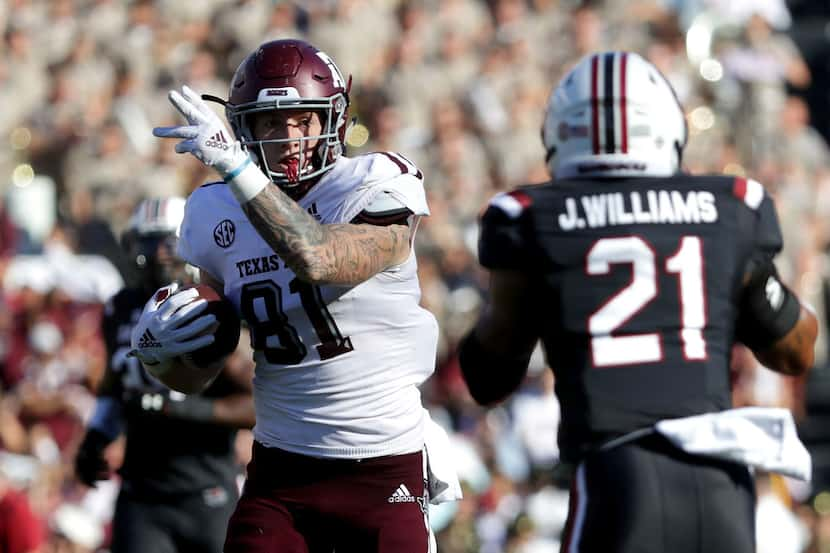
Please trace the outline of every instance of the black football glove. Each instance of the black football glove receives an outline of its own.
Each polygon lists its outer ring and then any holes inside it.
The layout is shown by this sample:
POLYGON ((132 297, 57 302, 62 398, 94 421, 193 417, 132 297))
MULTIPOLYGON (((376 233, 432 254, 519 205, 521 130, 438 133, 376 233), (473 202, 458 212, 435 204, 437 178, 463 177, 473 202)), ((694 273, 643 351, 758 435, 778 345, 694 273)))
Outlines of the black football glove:
POLYGON ((79 447, 75 460, 75 473, 78 480, 88 486, 95 487, 95 482, 109 479, 110 475, 110 468, 103 454, 104 449, 113 441, 103 433, 91 427, 87 432, 82 442, 79 447))

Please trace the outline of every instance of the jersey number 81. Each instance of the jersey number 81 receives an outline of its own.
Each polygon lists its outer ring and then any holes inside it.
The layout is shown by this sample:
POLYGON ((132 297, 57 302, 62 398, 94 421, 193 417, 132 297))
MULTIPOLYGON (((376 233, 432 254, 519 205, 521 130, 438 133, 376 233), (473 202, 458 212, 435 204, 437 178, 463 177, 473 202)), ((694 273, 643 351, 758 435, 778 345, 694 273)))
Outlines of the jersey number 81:
MULTIPOLYGON (((291 325, 283 308, 283 289, 272 280, 261 280, 244 285, 241 292, 240 300, 242 315, 249 324, 253 350, 263 350, 266 359, 269 363, 283 365, 299 364, 307 356, 307 348, 300 338, 295 327, 291 325), (265 318, 258 317, 254 305, 257 299, 261 301, 265 309, 265 318), (269 346, 267 342, 270 336, 277 336, 280 346, 269 346)), ((320 341, 315 347, 321 360, 329 359, 353 350, 350 337, 342 335, 325 304, 319 287, 294 278, 289 284, 289 293, 299 294, 302 305, 320 341)))

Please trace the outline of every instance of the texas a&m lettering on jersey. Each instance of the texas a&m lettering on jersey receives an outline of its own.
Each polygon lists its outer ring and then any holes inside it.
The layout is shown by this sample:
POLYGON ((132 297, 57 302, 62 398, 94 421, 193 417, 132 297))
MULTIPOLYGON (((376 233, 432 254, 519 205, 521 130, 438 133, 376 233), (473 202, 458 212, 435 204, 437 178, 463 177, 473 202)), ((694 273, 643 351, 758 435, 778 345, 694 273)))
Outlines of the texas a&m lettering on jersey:
POLYGON ((280 267, 279 258, 275 253, 271 255, 256 257, 242 260, 235 263, 240 278, 248 276, 261 274, 279 270, 280 267))

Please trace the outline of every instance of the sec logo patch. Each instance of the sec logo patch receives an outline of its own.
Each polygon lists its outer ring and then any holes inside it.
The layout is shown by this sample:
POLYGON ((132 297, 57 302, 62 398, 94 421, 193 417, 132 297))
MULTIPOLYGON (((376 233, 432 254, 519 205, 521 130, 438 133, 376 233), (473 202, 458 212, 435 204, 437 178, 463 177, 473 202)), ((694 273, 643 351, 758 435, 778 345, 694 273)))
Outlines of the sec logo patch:
POLYGON ((235 238, 235 225, 231 220, 226 219, 217 224, 213 231, 214 240, 218 246, 225 248, 229 247, 233 242, 235 238))

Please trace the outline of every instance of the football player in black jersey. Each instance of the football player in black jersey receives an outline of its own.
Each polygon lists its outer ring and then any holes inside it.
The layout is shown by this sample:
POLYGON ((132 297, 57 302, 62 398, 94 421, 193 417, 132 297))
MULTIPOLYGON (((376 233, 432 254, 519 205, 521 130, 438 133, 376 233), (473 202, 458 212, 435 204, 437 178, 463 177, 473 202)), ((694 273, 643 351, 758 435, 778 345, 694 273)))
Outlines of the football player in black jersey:
POLYGON ((562 541, 562 552, 658 553, 663 552, 749 553, 754 551, 754 485, 748 467, 737 462, 686 453, 653 430, 659 421, 713 413, 722 415, 731 408, 729 358, 734 341, 747 345, 764 366, 787 375, 802 375, 813 364, 817 324, 815 316, 778 277, 773 259, 783 246, 773 202, 759 183, 736 176, 689 176, 678 171, 687 133, 684 114, 669 84, 654 66, 632 52, 605 52, 586 57, 564 77, 551 96, 542 133, 552 182, 495 196, 481 218, 480 263, 490 270, 489 300, 472 332, 462 342, 459 353, 462 371, 472 396, 482 405, 497 402, 509 395, 523 380, 531 353, 539 339, 556 377, 556 392, 563 411, 559 439, 563 460, 575 466, 570 512, 562 541))
POLYGON ((121 487, 115 510, 111 551, 115 553, 180 552, 221 552, 228 520, 236 503, 238 470, 234 447, 237 428, 250 428, 254 422, 251 382, 252 365, 245 362, 229 363, 213 384, 200 395, 185 395, 171 391, 148 374, 137 359, 129 357, 131 331, 147 300, 158 288, 175 281, 186 284, 190 281, 185 264, 175 253, 178 230, 183 216, 185 199, 176 197, 147 199, 139 204, 124 235, 124 247, 142 278, 137 286, 123 289, 107 303, 102 327, 108 354, 107 372, 99 389, 95 410, 77 454, 75 467, 78 479, 89 486, 110 477, 110 468, 104 456, 104 449, 123 433, 127 439, 123 463, 120 469, 121 487))

